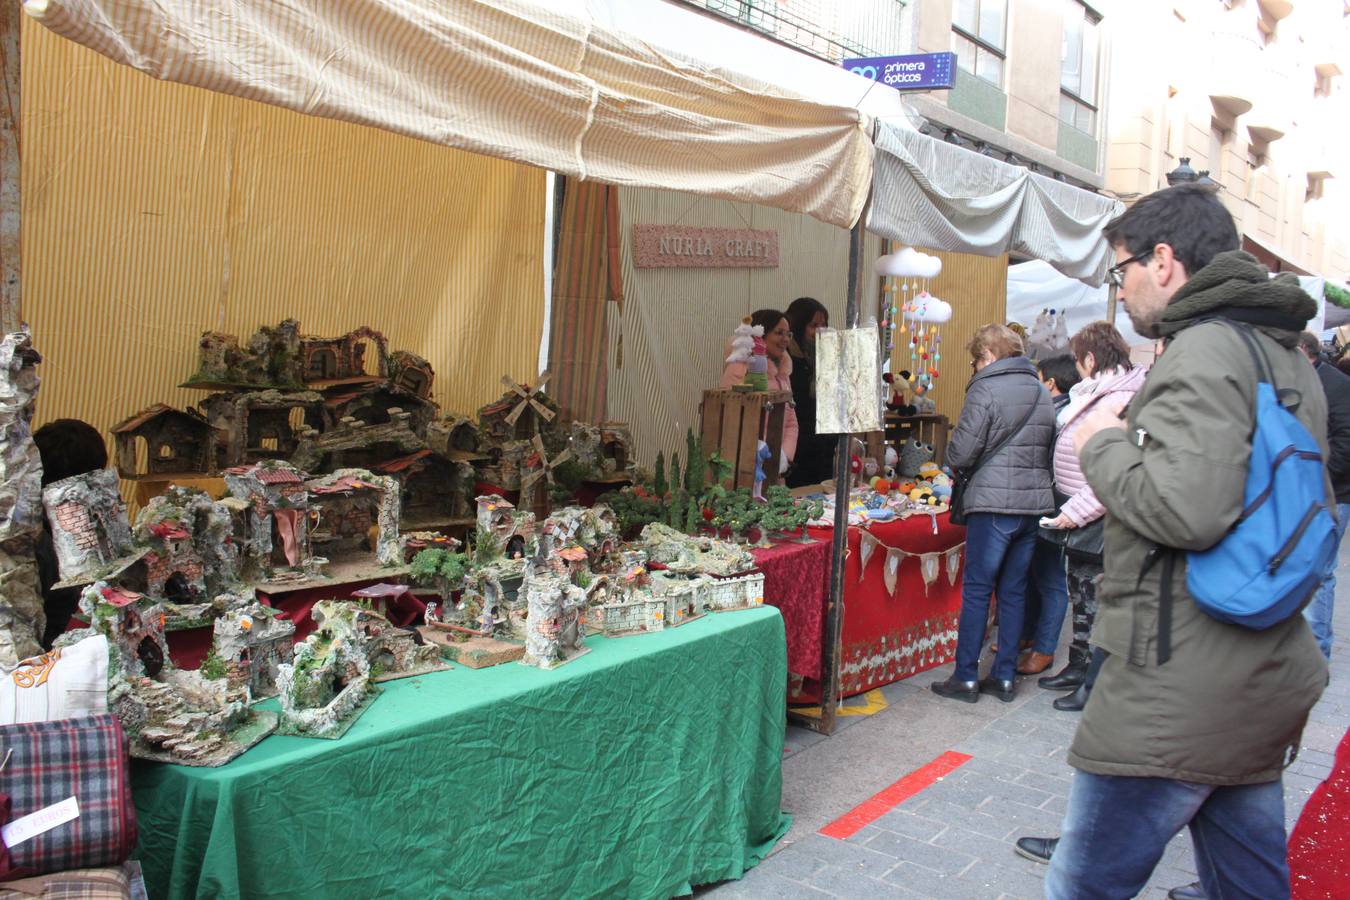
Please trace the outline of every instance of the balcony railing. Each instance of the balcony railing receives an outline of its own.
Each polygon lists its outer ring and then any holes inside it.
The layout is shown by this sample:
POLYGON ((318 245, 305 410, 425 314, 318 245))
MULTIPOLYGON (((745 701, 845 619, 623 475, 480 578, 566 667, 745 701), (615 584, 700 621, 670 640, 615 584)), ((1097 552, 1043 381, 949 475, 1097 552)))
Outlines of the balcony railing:
POLYGON ((904 33, 902 13, 909 0, 851 0, 847 3, 839 3, 834 0, 675 0, 771 38, 835 65, 844 58, 904 53, 911 49, 909 40, 904 33))

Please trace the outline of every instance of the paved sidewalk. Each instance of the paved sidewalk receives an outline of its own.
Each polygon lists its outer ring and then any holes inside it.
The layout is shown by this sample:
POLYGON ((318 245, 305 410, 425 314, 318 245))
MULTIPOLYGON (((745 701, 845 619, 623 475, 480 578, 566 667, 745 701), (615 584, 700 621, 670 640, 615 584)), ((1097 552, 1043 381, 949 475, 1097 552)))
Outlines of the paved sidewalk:
MULTIPOLYGON (((1016 856, 1012 844, 1021 835, 1057 836, 1073 772, 1064 761, 1079 715, 1055 711, 1050 704, 1059 694, 1038 689, 1033 678, 1020 679, 1017 698, 1009 705, 984 697, 975 705, 939 699, 928 690, 929 683, 951 674, 948 665, 882 689, 888 707, 872 716, 845 716, 832 738, 789 727, 784 767, 784 808, 795 816, 792 829, 773 854, 739 881, 696 892, 713 898, 932 898, 938 900, 973 898, 1041 898, 1045 867, 1016 856), (844 841, 817 832, 868 798, 951 749, 974 757, 844 841)), ((1350 547, 1341 556, 1331 684, 1312 713, 1298 761, 1284 774, 1287 820, 1291 829, 1312 790, 1329 775, 1334 752, 1350 723, 1350 547)), ((1158 900, 1171 888, 1197 880, 1189 835, 1185 830, 1173 840, 1142 897, 1158 900)))

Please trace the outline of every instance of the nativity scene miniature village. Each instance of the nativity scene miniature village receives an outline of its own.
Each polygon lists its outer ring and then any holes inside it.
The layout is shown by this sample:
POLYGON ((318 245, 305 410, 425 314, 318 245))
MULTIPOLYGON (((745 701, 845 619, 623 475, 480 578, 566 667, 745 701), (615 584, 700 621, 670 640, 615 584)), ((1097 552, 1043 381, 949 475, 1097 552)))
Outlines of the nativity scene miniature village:
MULTIPOLYGON (((55 641, 57 651, 92 640, 108 654, 107 707, 121 722, 134 757, 193 766, 222 766, 272 733, 338 739, 379 697, 382 682, 451 668, 516 664, 552 670, 587 653, 590 636, 638 638, 714 614, 762 606, 765 580, 748 548, 804 538, 806 525, 826 513, 819 499, 797 499, 757 468, 753 482, 690 430, 683 454, 659 455, 652 471, 638 470, 627 426, 563 421, 542 377, 532 386, 503 378, 503 396, 469 416, 443 415, 430 396, 435 374, 425 358, 389 348, 380 332, 364 327, 337 338, 309 337, 290 319, 241 339, 212 331, 200 337, 198 368, 183 385, 207 392, 204 401, 184 410, 161 404, 132 414, 112 428, 115 466, 52 482, 41 492, 62 588, 79 592, 77 621, 55 641), (209 632, 210 644, 198 669, 176 666, 168 647, 175 631, 209 632), (155 493, 130 522, 121 489, 144 481, 155 493), (283 609, 287 596, 321 593, 300 621, 283 609), (223 497, 186 484, 209 477, 223 479, 223 497)), ((8 346, 7 396, 31 405, 35 354, 8 346)), ((12 408, 6 420, 15 428, 24 416, 12 408)))

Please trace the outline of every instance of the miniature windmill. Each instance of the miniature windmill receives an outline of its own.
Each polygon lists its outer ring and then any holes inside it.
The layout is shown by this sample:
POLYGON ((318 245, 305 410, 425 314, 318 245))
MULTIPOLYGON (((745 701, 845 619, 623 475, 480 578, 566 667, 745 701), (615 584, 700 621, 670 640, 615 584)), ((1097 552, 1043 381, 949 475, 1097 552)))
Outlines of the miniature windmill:
POLYGON ((547 487, 551 487, 555 482, 554 470, 572 456, 571 449, 565 449, 549 460, 543 440, 536 433, 533 438, 534 452, 530 459, 538 458, 538 466, 532 466, 530 471, 522 475, 520 485, 522 507, 531 507, 539 514, 546 514, 548 494, 546 489, 540 498, 538 483, 542 479, 547 487))
MULTIPOLYGON (((552 422, 556 414, 542 400, 544 386, 551 377, 551 373, 545 372, 534 387, 520 385, 507 376, 503 376, 502 383, 520 398, 505 419, 506 423, 515 428, 518 435, 522 434, 522 428, 517 426, 518 421, 528 412, 546 422, 552 422)), ((524 433, 536 435, 540 429, 538 421, 526 418, 524 433)))

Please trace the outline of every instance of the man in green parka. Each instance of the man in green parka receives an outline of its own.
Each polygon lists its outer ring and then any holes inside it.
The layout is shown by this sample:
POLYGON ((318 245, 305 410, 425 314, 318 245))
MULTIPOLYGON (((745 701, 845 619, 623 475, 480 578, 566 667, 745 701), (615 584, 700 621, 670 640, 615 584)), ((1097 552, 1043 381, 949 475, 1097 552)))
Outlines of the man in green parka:
POLYGON ((1207 897, 1289 897, 1281 772, 1295 754, 1307 717, 1327 681, 1327 666, 1304 616, 1297 614, 1261 632, 1223 623, 1199 610, 1187 592, 1184 553, 1173 572, 1170 651, 1159 664, 1159 609, 1164 567, 1148 564, 1153 549, 1206 550, 1224 537, 1242 510, 1258 377, 1246 344, 1219 316, 1248 323, 1269 360, 1278 386, 1300 392, 1296 415, 1326 450, 1327 405, 1316 375, 1293 348, 1316 304, 1291 275, 1270 279, 1266 268, 1239 247, 1233 219, 1212 191, 1187 184, 1157 192, 1140 200, 1104 230, 1118 260, 1110 273, 1137 332, 1166 341, 1165 349, 1127 409, 1099 405, 1074 434, 1084 473, 1106 510, 1104 576, 1091 643, 1107 653, 1067 758, 1076 771, 1062 832, 1045 883, 1048 898, 1132 898, 1143 888, 1172 836, 1189 825, 1207 897))

